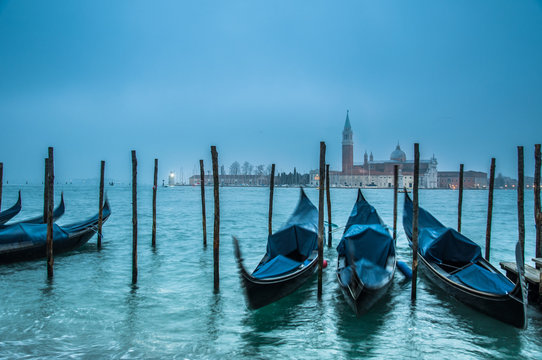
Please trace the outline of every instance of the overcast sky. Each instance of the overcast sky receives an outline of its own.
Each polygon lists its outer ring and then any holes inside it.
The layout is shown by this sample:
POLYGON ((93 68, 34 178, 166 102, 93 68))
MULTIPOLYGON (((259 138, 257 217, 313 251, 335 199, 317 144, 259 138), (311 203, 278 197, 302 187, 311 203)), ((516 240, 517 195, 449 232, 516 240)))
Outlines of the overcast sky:
POLYGON ((327 160, 335 170, 341 167, 341 134, 348 108, 354 134, 354 160, 361 163, 363 151, 372 151, 376 159, 388 159, 398 140, 411 160, 415 141, 419 142, 423 159, 435 154, 441 171, 457 169, 462 161, 467 169, 487 171, 491 156, 497 157, 497 172, 516 176, 516 145, 525 145, 527 175, 533 175, 533 144, 542 141, 542 5, 540 1, 400 1, 74 1, 0 1, 0 161, 4 162, 4 180, 41 182, 47 146, 55 147, 56 176, 59 180, 97 177, 100 159, 107 160, 106 176, 128 181, 130 174, 130 149, 138 150, 140 182, 152 182, 153 158, 160 158, 160 180, 171 170, 190 176, 201 157, 210 169, 210 145, 217 145, 220 163, 228 166, 234 161, 268 164, 275 161, 278 171, 307 171, 318 166, 319 140, 327 141, 327 160))

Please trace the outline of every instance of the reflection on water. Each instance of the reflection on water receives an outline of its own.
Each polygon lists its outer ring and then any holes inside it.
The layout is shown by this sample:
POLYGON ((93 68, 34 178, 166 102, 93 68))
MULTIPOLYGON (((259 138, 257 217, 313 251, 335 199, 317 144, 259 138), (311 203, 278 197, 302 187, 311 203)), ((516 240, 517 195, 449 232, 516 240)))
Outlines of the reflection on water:
MULTIPOLYGON (((398 272, 386 296, 369 313, 357 318, 345 301, 336 281, 334 270, 336 250, 325 247, 324 257, 332 264, 323 273, 323 299, 317 300, 315 276, 295 293, 275 303, 255 311, 247 310, 230 238, 234 235, 241 239, 246 268, 254 268, 265 251, 267 234, 268 188, 221 188, 220 292, 213 293, 213 258, 212 243, 204 250, 202 242, 200 189, 196 187, 159 188, 157 215, 157 248, 151 247, 152 187, 139 189, 138 286, 131 286, 131 188, 116 185, 107 190, 113 213, 105 225, 102 251, 97 251, 95 238, 79 250, 55 258, 55 278, 47 281, 45 259, 0 266, 0 358, 40 357, 147 358, 323 358, 488 358, 542 358, 542 317, 530 310, 529 327, 526 331, 518 330, 468 308, 430 284, 421 272, 416 303, 410 302, 410 283, 398 272)), ((496 191, 495 198, 492 257, 493 264, 512 259, 517 230, 515 192, 496 191)), ((97 187, 60 185, 58 191, 65 190, 66 213, 59 223, 65 224, 94 215, 98 202, 97 187)), ((488 193, 481 191, 466 191, 464 195, 463 220, 464 233, 483 246, 485 235, 485 203, 488 193)), ((421 191, 420 203, 446 224, 456 224, 457 193, 452 191, 421 191)), ((299 189, 276 188, 273 227, 277 230, 296 206, 299 189)), ((332 189, 333 222, 343 227, 356 197, 356 190, 332 189)), ((392 191, 368 189, 363 195, 375 206, 386 223, 392 224, 392 191)), ((23 186, 24 206, 20 218, 28 217, 42 211, 42 186, 23 186)), ((398 259, 410 263, 411 254, 399 220, 397 248, 398 259)), ((526 259, 531 258, 534 247, 534 227, 526 216, 526 259)), ((208 238, 212 240, 212 188, 206 194, 208 213, 208 238)), ((16 201, 18 186, 5 185, 3 202, 16 201)), ((526 193, 526 214, 532 213, 532 193, 526 193)), ((308 196, 317 204, 317 189, 307 189, 308 196)), ((334 233, 334 247, 338 242, 340 233, 334 233)))

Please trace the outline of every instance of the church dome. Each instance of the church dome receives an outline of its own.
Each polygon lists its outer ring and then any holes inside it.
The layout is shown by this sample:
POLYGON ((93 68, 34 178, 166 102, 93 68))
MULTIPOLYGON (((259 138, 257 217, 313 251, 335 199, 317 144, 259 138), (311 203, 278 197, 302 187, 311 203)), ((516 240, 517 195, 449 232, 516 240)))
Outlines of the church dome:
POLYGON ((390 160, 394 161, 405 162, 406 160, 406 155, 404 151, 402 151, 399 144, 397 144, 396 149, 392 152, 390 156, 390 160))

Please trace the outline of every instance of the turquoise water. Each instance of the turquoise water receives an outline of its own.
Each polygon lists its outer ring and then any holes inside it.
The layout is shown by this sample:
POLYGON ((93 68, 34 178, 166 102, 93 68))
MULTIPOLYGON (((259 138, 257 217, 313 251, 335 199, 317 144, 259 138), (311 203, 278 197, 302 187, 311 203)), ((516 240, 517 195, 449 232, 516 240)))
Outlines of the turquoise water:
MULTIPOLYGON (((531 358, 542 359, 542 317, 531 310, 528 330, 519 330, 471 310, 435 288, 422 275, 418 281, 418 298, 415 306, 410 303, 410 284, 398 272, 385 299, 362 318, 356 318, 344 300, 336 282, 333 268, 336 258, 335 248, 325 248, 325 258, 332 264, 324 272, 323 299, 319 301, 316 295, 316 277, 291 296, 257 311, 250 311, 246 307, 233 254, 231 235, 239 237, 247 268, 254 268, 265 251, 267 230, 268 188, 221 188, 220 293, 213 294, 212 209, 212 189, 207 189, 208 248, 202 247, 200 189, 196 187, 160 188, 158 192, 157 249, 151 248, 152 188, 139 188, 139 278, 137 286, 131 286, 131 188, 116 185, 106 188, 113 213, 105 225, 103 249, 97 252, 95 236, 80 250, 55 258, 55 276, 51 283, 47 280, 45 260, 0 266, 0 358, 38 357, 113 358, 249 358, 431 358, 531 358)), ((511 261, 517 236, 516 192, 496 190, 493 224, 492 262, 511 261)), ((64 224, 94 215, 98 205, 97 186, 57 185, 56 190, 65 192, 66 214, 58 222, 64 224)), ((484 246, 487 191, 465 191, 462 232, 484 246)), ((444 224, 456 227, 457 221, 457 191, 421 191, 419 204, 434 213, 444 224)), ((5 185, 2 203, 4 209, 15 202, 17 189, 22 188, 23 210, 16 218, 30 217, 42 211, 42 186, 5 185)), ((355 189, 331 189, 333 222, 343 227, 356 198, 355 189)), ((298 198, 299 189, 276 188, 273 223, 277 230, 294 208, 298 198)), ((390 190, 364 190, 365 196, 377 209, 387 224, 392 225, 393 194, 390 190)), ((526 194, 526 260, 534 255, 533 195, 529 190, 526 194)), ((410 264, 411 255, 402 227, 400 206, 398 225, 398 256, 410 264)), ((308 196, 317 205, 317 189, 307 189, 308 196)), ((337 232, 332 243, 336 246, 341 234, 337 232)))

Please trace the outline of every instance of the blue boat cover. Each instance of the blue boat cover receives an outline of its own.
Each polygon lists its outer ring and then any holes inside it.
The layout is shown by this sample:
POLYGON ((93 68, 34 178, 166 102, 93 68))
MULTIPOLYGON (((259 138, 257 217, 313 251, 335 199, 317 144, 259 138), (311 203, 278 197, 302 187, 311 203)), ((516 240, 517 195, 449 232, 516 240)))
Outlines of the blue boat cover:
POLYGON ((472 264, 452 275, 450 278, 474 289, 494 294, 503 295, 510 293, 514 288, 514 284, 503 275, 499 273, 494 273, 476 264, 472 264))
MULTIPOLYGON (((375 209, 365 200, 359 189, 358 191, 358 197, 347 223, 344 234, 337 248, 339 256, 345 256, 347 265, 352 257, 354 259, 358 276, 366 286, 370 287, 378 285, 384 280, 389 277, 390 273, 386 268, 388 257, 395 254, 395 250, 394 241, 375 209)), ((341 270, 340 276, 344 284, 348 284, 351 276, 351 267, 347 266, 341 270)))
POLYGON ((4 224, 20 212, 21 208, 21 193, 19 190, 18 198, 18 202, 17 200, 16 204, 4 211, 0 212, 0 225, 4 224))
POLYGON ((385 227, 384 223, 376 211, 375 208, 368 203, 363 196, 360 189, 358 189, 358 196, 347 222, 345 229, 345 233, 352 225, 357 224, 379 224, 385 227))
POLYGON ((440 227, 442 228, 421 228, 419 235, 419 251, 427 260, 439 263, 461 262, 475 262, 482 257, 480 246, 452 228, 440 227))
MULTIPOLYGON (((46 243, 47 228, 47 224, 34 224, 20 223, 0 229, 0 245, 15 244, 25 242, 32 242, 33 244, 46 243)), ((53 224, 53 237, 54 241, 60 241, 68 238, 68 233, 57 224, 53 224)))
POLYGON ((265 278, 283 275, 296 269, 310 256, 313 251, 317 249, 318 215, 318 211, 308 198, 302 188, 300 198, 295 210, 285 224, 275 233, 268 237, 267 250, 267 255, 268 261, 259 265, 251 275, 258 278, 265 278))
POLYGON ((356 262, 361 259, 366 259, 378 266, 385 268, 388 256, 394 253, 394 243, 393 239, 385 228, 378 224, 360 225, 356 224, 351 226, 344 234, 337 248, 337 250, 340 256, 353 257, 356 262))
POLYGON ((281 255, 276 256, 276 257, 259 267, 252 275, 257 278, 269 278, 279 276, 285 274, 298 268, 302 263, 291 259, 281 255))
MULTIPOLYGON (((404 206, 403 217, 403 224, 404 230, 408 238, 411 239, 412 237, 413 207, 413 204, 410 198, 406 192, 405 194, 404 206)), ((418 225, 419 229, 426 228, 445 228, 445 226, 441 223, 433 216, 427 211, 419 206, 418 225)))
MULTIPOLYGON (((428 212, 419 206, 419 219, 418 224, 420 230, 418 240, 419 251, 422 256, 428 260, 439 263, 448 262, 476 262, 478 258, 481 258, 481 250, 480 246, 452 228, 447 228, 428 212)), ((409 196, 405 193, 404 209, 403 214, 403 224, 405 232, 410 240, 412 237, 412 228, 413 204, 409 196)))
MULTIPOLYGON (((364 285, 368 287, 376 286, 380 284, 384 281, 389 278, 390 274, 385 268, 381 267, 366 259, 362 259, 355 262, 356 271, 358 276, 364 285)), ((341 281, 342 279, 343 284, 349 284, 351 278, 352 272, 352 268, 348 266, 340 270, 341 281)))
POLYGON ((300 198, 296 208, 293 213, 284 225, 275 233, 268 237, 267 252, 270 259, 280 255, 287 256, 295 251, 304 259, 310 256, 313 250, 317 249, 317 236, 318 228, 317 224, 318 218, 318 211, 308 198, 302 188, 300 198))

